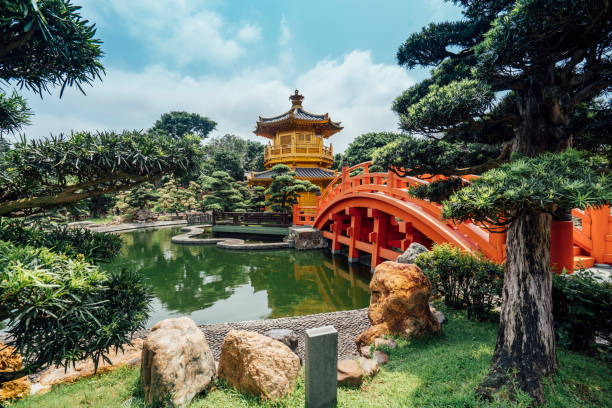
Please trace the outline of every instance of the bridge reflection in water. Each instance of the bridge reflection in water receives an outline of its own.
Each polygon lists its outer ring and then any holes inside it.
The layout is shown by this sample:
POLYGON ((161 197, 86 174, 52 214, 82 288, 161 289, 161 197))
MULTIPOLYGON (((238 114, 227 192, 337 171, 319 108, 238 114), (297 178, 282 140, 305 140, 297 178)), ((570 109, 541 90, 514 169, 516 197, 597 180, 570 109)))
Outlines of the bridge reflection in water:
POLYGON ((102 267, 108 270, 133 269, 143 274, 154 292, 153 309, 149 326, 164 318, 188 315, 200 324, 302 315, 367 307, 369 300, 368 280, 369 276, 369 267, 362 265, 349 265, 345 257, 329 255, 327 251, 305 251, 283 250, 261 251, 229 251, 210 246, 184 246, 171 244, 170 238, 180 232, 178 228, 142 231, 121 234, 125 244, 121 255, 112 263, 102 267))

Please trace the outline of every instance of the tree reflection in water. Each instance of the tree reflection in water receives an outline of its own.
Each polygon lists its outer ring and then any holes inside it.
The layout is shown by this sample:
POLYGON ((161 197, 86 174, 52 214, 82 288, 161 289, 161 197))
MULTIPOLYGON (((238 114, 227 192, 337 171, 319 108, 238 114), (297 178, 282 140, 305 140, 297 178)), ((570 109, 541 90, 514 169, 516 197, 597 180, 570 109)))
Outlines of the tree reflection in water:
POLYGON ((124 267, 139 271, 144 274, 156 297, 150 325, 168 316, 190 315, 198 324, 303 315, 367 307, 369 300, 368 288, 369 268, 361 265, 348 265, 345 257, 332 257, 324 251, 303 251, 285 250, 263 251, 234 251, 220 250, 213 246, 191 246, 175 245, 170 242, 171 237, 179 233, 178 228, 123 233, 124 247, 120 256, 112 263, 102 268, 116 270, 124 267))

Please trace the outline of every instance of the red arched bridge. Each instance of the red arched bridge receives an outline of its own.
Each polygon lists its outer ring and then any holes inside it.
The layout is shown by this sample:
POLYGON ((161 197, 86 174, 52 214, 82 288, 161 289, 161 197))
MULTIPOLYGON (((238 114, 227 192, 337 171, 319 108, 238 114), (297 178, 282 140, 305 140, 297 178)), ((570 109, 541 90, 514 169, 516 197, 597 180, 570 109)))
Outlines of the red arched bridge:
MULTIPOLYGON (((498 262, 504 262, 506 233, 492 233, 478 225, 468 222, 457 224, 441 218, 441 205, 407 195, 407 188, 427 183, 440 177, 435 176, 427 180, 411 177, 399 177, 393 172, 369 172, 370 161, 343 170, 327 187, 318 198, 316 207, 304 207, 294 206, 293 223, 297 225, 310 225, 322 231, 325 238, 330 239, 332 252, 339 253, 343 245, 347 247, 349 262, 358 262, 361 253, 371 254, 371 268, 386 260, 394 260, 414 241, 429 247, 434 243, 451 243, 467 251, 481 252, 487 257, 498 262)), ((573 210, 572 215, 579 220, 577 228, 572 221, 553 221, 551 233, 551 258, 555 271, 592 267, 594 263, 612 263, 612 219, 609 206, 595 209, 573 210)))

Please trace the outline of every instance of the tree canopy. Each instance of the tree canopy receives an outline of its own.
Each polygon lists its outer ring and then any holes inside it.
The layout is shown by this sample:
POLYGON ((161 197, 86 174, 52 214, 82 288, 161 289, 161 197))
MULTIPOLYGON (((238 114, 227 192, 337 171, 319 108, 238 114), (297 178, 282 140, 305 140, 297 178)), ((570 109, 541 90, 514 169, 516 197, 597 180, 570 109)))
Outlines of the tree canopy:
POLYGON ((46 209, 68 204, 75 201, 104 194, 133 188, 144 182, 172 174, 178 176, 191 172, 196 172, 202 155, 199 137, 190 135, 180 138, 171 137, 163 133, 148 133, 136 131, 125 131, 120 134, 112 132, 73 132, 67 136, 61 135, 39 140, 22 140, 12 143, 8 151, 0 155, 0 215, 9 216, 29 215, 46 209))
POLYGON ((473 220, 507 226, 505 278, 499 335, 489 375, 478 390, 484 395, 491 395, 507 385, 512 389, 517 386, 539 401, 543 400, 541 377, 553 373, 557 369, 551 304, 550 231, 552 219, 565 219, 570 208, 610 203, 610 162, 602 157, 588 157, 596 154, 610 156, 610 103, 606 96, 612 84, 612 32, 610 28, 612 5, 608 2, 589 0, 454 0, 463 10, 463 18, 457 21, 433 23, 408 37, 397 53, 398 63, 410 69, 417 66, 433 67, 430 77, 410 87, 394 101, 393 108, 399 115, 400 127, 407 133, 375 153, 375 163, 394 170, 400 175, 442 174, 449 179, 412 190, 416 196, 444 202, 443 215, 458 220, 473 220), (477 181, 467 182, 457 177, 470 174, 482 175, 477 181), (581 153, 566 149, 572 145, 589 152, 581 153))
POLYGON ((245 198, 242 193, 239 184, 226 172, 220 171, 216 171, 210 176, 206 176, 203 181, 203 188, 211 193, 204 198, 202 205, 207 210, 231 212, 232 211, 244 211, 246 205, 245 198))
POLYGON ((9 91, 4 85, 15 85, 32 91, 41 95, 56 86, 61 86, 60 97, 66 87, 75 86, 83 92, 83 84, 91 84, 105 72, 100 60, 102 56, 101 41, 95 37, 96 33, 95 25, 79 15, 80 7, 73 5, 70 0, 47 0, 43 1, 18 0, 14 1, 3 1, 0 5, 0 99, 0 133, 17 132, 27 122, 30 112, 24 99, 14 91, 9 91))
POLYGON ((340 170, 345 159, 348 165, 349 166, 353 166, 373 159, 373 154, 377 149, 385 146, 397 138, 398 134, 387 132, 369 132, 356 137, 349 145, 345 152, 343 157, 339 162, 340 167, 336 168, 340 170))
POLYGON ((211 131, 215 129, 217 123, 196 113, 190 113, 183 111, 173 111, 171 112, 162 114, 159 120, 158 119, 151 130, 153 131, 160 131, 176 138, 181 138, 190 134, 195 135, 201 138, 206 138, 211 131))

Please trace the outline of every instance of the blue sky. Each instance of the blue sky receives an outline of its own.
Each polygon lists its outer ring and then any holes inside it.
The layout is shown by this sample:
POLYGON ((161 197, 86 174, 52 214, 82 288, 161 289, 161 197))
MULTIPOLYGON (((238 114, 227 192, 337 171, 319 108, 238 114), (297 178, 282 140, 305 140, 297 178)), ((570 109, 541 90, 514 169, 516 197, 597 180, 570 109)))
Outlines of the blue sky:
POLYGON ((460 14, 458 8, 442 0, 400 1, 317 1, 125 0, 77 0, 83 8, 80 14, 96 23, 105 54, 103 62, 108 74, 84 95, 70 89, 61 100, 56 92, 41 99, 27 94, 35 115, 25 131, 29 137, 38 137, 73 129, 104 130, 140 129, 150 127, 162 113, 172 110, 185 110, 207 116, 219 123, 215 135, 230 133, 255 139, 252 130, 259 115, 270 116, 282 113, 289 108, 288 95, 297 87, 305 97, 304 107, 315 113, 329 113, 333 120, 342 121, 345 129, 331 139, 336 151, 342 151, 354 137, 367 131, 397 130, 397 116, 389 110, 393 99, 410 85, 427 75, 426 69, 407 71, 396 64, 395 56, 398 46, 411 34, 430 22, 456 19, 460 14))

